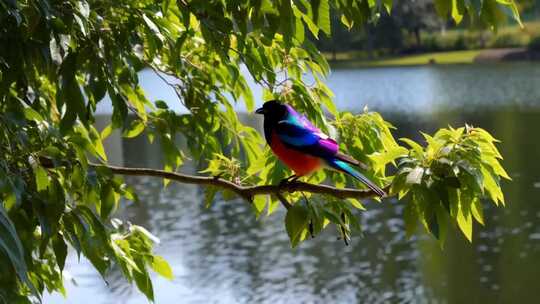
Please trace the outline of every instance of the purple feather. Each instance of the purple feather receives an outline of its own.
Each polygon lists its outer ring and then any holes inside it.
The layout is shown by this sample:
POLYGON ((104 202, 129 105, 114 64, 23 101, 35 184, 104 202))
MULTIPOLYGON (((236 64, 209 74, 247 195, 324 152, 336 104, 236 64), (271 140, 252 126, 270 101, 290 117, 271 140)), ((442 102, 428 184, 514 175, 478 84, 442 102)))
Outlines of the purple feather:
POLYGON ((303 129, 305 133, 308 133, 310 137, 314 136, 317 139, 315 143, 307 147, 312 153, 323 156, 331 156, 337 153, 339 148, 337 142, 332 139, 327 135, 323 133, 320 129, 314 126, 305 116, 300 114, 293 108, 289 105, 285 105, 287 109, 288 115, 286 121, 298 126, 303 129))

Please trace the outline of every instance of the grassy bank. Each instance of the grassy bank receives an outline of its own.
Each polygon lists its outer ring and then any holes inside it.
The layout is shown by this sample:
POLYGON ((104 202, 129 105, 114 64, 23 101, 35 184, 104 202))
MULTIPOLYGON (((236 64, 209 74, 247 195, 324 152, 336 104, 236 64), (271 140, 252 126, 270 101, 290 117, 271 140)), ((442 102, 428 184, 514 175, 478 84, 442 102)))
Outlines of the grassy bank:
POLYGON ((416 55, 412 55, 395 58, 378 60, 373 61, 368 64, 374 66, 396 66, 407 65, 421 65, 433 63, 440 64, 457 64, 472 63, 474 59, 482 50, 466 50, 464 51, 455 51, 431 53, 428 53, 416 55))
POLYGON ((473 63, 474 59, 483 50, 466 50, 464 51, 457 51, 441 52, 412 55, 398 57, 385 59, 367 60, 356 60, 352 59, 348 60, 340 60, 332 62, 333 65, 347 67, 369 67, 398 66, 421 65, 436 63, 437 64, 462 64, 473 63))

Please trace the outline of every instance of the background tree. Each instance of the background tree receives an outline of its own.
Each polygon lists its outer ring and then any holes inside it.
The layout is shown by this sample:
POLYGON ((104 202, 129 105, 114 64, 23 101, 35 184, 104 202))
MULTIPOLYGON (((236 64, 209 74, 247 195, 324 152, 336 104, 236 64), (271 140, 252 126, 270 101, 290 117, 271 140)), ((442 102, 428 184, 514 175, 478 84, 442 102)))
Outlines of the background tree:
MULTIPOLYGON (((401 147, 391 134, 392 127, 377 113, 368 112, 357 115, 337 111, 332 101, 332 93, 322 82, 329 69, 325 60, 311 42, 305 39, 307 30, 317 38, 320 32, 331 34, 330 6, 340 12, 342 23, 349 27, 362 26, 383 10, 390 11, 391 1, 272 1, 66 0, 0 0, 0 161, 0 299, 8 304, 38 301, 45 290, 64 292, 62 272, 68 250, 84 255, 102 276, 114 265, 118 265, 127 280, 134 283, 150 299, 154 299, 149 269, 169 278, 173 275, 166 261, 152 253, 154 238, 146 229, 113 218, 117 205, 126 200, 136 200, 136 194, 123 182, 122 175, 146 175, 205 186, 208 204, 219 191, 224 198, 240 197, 252 205, 257 217, 265 210, 270 214, 281 204, 288 209, 285 224, 293 246, 333 223, 346 241, 352 229, 359 227, 354 213, 364 208, 359 199, 371 197, 371 191, 342 188, 355 183, 341 175, 322 172, 309 178, 309 183, 277 184, 287 173, 271 154, 257 131, 241 123, 234 110, 235 103, 243 103, 248 111, 254 110, 254 100, 240 67, 245 65, 249 74, 264 90, 265 99, 278 98, 293 105, 326 131, 335 130, 342 140, 344 150, 373 167, 372 178, 403 200, 408 233, 412 233, 418 220, 442 243, 448 223, 456 223, 470 240, 472 236, 472 218, 483 223, 481 199, 486 196, 497 204, 505 204, 498 181, 509 177, 499 163, 500 156, 489 133, 479 128, 468 127, 442 129, 433 136, 425 135, 426 147, 405 138, 401 147), (114 130, 121 130, 126 138, 138 136, 144 131, 150 141, 161 144, 165 164, 163 170, 109 166, 102 142, 114 130), (161 100, 149 100, 140 86, 138 73, 143 69, 151 69, 174 89, 185 112, 175 113, 161 100), (110 125, 100 132, 94 127, 96 107, 107 95, 113 107, 110 125), (187 156, 199 160, 206 176, 194 176, 177 173, 187 156), (182 150, 173 143, 179 136, 185 139, 188 148, 182 150), (314 83, 307 84, 302 80, 305 73, 313 75, 314 83), (395 166, 393 177, 386 175, 386 165, 395 166)), ((479 22, 492 26, 499 24, 507 8, 517 14, 513 1, 486 0, 475 2, 436 0, 440 16, 451 15, 456 22, 466 13, 479 22)))
POLYGON ((439 29, 444 21, 437 17, 435 9, 435 3, 427 0, 414 0, 410 1, 397 1, 392 12, 392 17, 400 27, 413 34, 415 41, 415 45, 418 49, 421 45, 421 38, 420 36, 421 30, 432 30, 439 29))
MULTIPOLYGON (((356 51, 366 51, 369 59, 376 57, 375 51, 394 53, 403 48, 405 42, 405 38, 402 32, 402 28, 398 24, 395 18, 386 11, 382 11, 380 17, 377 18, 375 22, 370 22, 360 27, 333 26, 331 35, 321 34, 319 38, 309 35, 309 39, 315 44, 320 51, 324 52, 328 52, 332 54, 331 60, 337 60, 337 53, 341 52, 356 51)), ((333 24, 339 24, 341 15, 337 10, 331 10, 331 19, 333 24)))

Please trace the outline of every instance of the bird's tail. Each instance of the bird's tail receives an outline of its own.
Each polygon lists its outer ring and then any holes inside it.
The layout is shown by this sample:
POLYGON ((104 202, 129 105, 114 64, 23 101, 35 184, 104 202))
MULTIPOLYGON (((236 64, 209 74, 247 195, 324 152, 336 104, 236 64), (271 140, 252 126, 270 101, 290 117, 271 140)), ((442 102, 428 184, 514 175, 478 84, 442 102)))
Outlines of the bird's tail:
POLYGON ((379 187, 362 174, 351 167, 350 165, 343 161, 336 159, 327 159, 326 161, 329 166, 334 169, 345 173, 355 178, 364 184, 370 189, 378 195, 382 197, 386 196, 386 193, 379 187))

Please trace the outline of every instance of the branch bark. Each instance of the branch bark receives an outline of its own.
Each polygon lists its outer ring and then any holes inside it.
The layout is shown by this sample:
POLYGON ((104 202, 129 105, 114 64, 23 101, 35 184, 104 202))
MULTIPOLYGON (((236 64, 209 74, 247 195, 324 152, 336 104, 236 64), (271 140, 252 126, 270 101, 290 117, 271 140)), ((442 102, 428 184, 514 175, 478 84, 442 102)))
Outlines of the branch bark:
MULTIPOLYGON (((146 168, 124 167, 92 163, 88 164, 93 167, 103 167, 109 169, 113 174, 132 176, 149 176, 163 178, 186 184, 192 184, 217 187, 231 191, 250 202, 252 202, 254 195, 273 195, 279 199, 286 209, 291 206, 282 194, 284 193, 305 192, 317 194, 327 195, 342 199, 351 198, 362 199, 379 196, 371 190, 364 190, 348 188, 337 188, 332 186, 319 184, 313 184, 297 181, 275 185, 263 185, 247 186, 239 185, 228 180, 218 177, 199 176, 173 172, 168 172, 163 170, 146 168)), ((50 168, 56 167, 51 159, 41 157, 40 162, 43 167, 50 168)))

